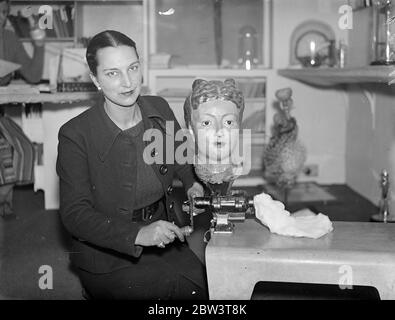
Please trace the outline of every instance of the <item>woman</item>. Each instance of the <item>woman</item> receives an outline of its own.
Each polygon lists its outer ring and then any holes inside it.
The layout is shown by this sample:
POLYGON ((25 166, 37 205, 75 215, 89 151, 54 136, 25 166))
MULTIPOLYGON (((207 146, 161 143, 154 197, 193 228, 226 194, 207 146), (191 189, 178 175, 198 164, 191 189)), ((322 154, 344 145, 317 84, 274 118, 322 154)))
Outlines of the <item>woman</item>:
MULTIPOLYGON (((207 292, 204 267, 187 245, 175 211, 172 195, 172 181, 175 173, 182 181, 189 197, 203 195, 203 187, 195 181, 191 166, 168 163, 147 165, 143 159, 144 149, 148 142, 143 141, 143 132, 149 129, 157 129, 164 133, 165 121, 172 121, 176 132, 180 127, 167 102, 160 97, 140 96, 142 80, 142 70, 134 41, 121 33, 112 30, 99 33, 92 38, 88 46, 86 56, 93 82, 104 95, 104 103, 91 108, 62 126, 59 133, 57 171, 60 178, 60 212, 63 223, 73 237, 72 263, 77 267, 77 272, 85 289, 92 298, 147 299, 207 299, 207 292)), ((166 155, 166 143, 162 149, 151 152, 152 158, 161 152, 166 155)), ((175 142, 175 150, 180 142, 175 142)))

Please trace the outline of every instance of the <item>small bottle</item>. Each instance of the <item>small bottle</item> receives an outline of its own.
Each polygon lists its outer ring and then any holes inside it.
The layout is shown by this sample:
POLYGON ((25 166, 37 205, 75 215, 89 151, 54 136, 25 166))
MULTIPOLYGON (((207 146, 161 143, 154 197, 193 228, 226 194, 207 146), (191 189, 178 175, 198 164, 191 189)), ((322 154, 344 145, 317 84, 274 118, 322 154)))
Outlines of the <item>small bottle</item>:
POLYGON ((395 218, 390 212, 390 207, 389 203, 391 196, 389 190, 390 188, 389 173, 387 170, 383 170, 380 176, 380 184, 381 196, 379 204, 379 212, 378 214, 374 214, 371 218, 371 220, 379 222, 389 223, 393 223, 395 222, 395 218))
POLYGON ((335 67, 337 64, 337 58, 338 58, 336 54, 336 45, 335 40, 330 40, 329 42, 328 51, 329 49, 328 56, 328 65, 331 67, 335 67))
POLYGON ((343 40, 340 40, 339 43, 339 47, 338 51, 339 55, 338 62, 338 66, 339 68, 343 68, 345 67, 346 55, 347 54, 346 49, 346 45, 343 40))

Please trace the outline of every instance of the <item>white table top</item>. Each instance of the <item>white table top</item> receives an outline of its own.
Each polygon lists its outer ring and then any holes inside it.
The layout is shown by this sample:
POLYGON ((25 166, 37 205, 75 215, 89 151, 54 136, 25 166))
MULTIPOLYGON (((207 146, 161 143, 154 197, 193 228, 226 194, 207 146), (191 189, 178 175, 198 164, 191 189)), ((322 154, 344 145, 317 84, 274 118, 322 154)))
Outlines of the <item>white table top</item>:
POLYGON ((315 260, 323 259, 327 261, 331 256, 335 259, 346 258, 351 254, 355 256, 363 255, 364 256, 368 255, 372 257, 386 253, 392 255, 391 259, 395 259, 395 224, 390 224, 367 222, 333 222, 334 230, 319 239, 301 238, 278 235, 270 232, 266 226, 254 219, 247 219, 243 222, 236 222, 233 234, 213 234, 211 239, 207 247, 208 255, 212 250, 221 252, 228 251, 237 252, 244 255, 259 254, 263 252, 269 252, 275 256, 277 251, 284 257, 290 258, 303 255, 306 258, 314 256, 315 260), (286 250, 289 255, 283 255, 286 250))

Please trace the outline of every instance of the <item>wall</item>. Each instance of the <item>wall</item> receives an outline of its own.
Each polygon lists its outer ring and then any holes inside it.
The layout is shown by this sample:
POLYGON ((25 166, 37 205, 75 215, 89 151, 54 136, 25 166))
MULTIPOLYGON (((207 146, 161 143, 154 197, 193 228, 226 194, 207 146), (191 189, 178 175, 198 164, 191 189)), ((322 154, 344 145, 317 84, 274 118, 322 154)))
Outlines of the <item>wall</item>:
MULTIPOLYGON (((340 89, 325 89, 317 88, 278 76, 274 70, 269 79, 267 95, 269 103, 267 117, 268 121, 272 120, 273 110, 272 106, 275 90, 284 87, 292 87, 295 109, 293 113, 297 120, 300 128, 300 138, 306 145, 308 152, 307 163, 315 163, 319 165, 319 175, 317 181, 321 183, 345 183, 345 152, 346 130, 346 114, 348 103, 347 93, 340 89)), ((338 40, 342 39, 347 42, 347 32, 338 28, 338 21, 339 17, 338 8, 348 2, 337 0, 274 0, 273 7, 273 69, 287 68, 289 63, 290 41, 291 34, 295 27, 303 21, 311 19, 324 21, 332 27, 338 40)))
POLYGON ((143 34, 143 7, 139 1, 129 3, 125 2, 118 2, 114 4, 104 2, 81 4, 81 14, 82 20, 79 22, 80 34, 85 37, 91 37, 97 33, 109 29, 116 30, 124 33, 130 37, 135 41, 140 54, 142 57, 144 56, 142 52, 144 39, 143 34))

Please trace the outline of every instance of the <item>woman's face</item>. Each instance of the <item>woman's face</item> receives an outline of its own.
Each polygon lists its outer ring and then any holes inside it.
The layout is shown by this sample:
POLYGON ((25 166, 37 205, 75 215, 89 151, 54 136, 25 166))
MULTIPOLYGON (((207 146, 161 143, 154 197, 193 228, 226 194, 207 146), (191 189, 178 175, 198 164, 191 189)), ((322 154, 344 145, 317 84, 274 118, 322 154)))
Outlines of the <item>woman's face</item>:
POLYGON ((192 127, 197 144, 199 156, 199 159, 211 160, 211 163, 220 162, 226 164, 238 142, 239 136, 239 111, 234 103, 229 101, 215 100, 200 104, 196 110, 192 110, 192 127))
POLYGON ((97 50, 97 63, 98 61, 96 76, 91 74, 91 77, 93 81, 102 91, 108 104, 113 104, 124 107, 128 107, 134 105, 139 95, 140 95, 142 79, 142 72, 140 63, 134 48, 122 45, 117 47, 107 47, 97 50))

